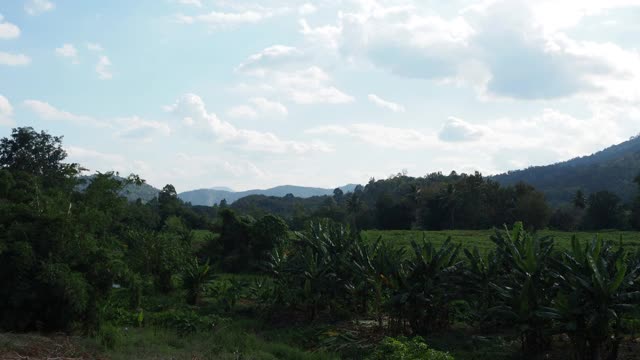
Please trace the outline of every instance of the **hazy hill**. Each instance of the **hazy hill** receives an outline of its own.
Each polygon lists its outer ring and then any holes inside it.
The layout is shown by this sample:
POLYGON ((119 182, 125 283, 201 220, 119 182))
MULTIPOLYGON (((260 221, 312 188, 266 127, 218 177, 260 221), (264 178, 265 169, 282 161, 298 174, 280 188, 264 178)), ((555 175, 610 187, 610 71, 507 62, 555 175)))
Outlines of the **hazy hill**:
POLYGON ((629 201, 637 192, 637 187, 633 180, 640 172, 640 137, 636 136, 620 144, 612 146, 588 156, 584 156, 563 162, 545 166, 532 167, 522 170, 514 171, 494 176, 493 179, 504 185, 510 185, 522 181, 532 185, 544 193, 552 205, 572 200, 576 190, 581 189, 587 194, 603 190, 611 191, 619 196, 625 201, 629 201))
MULTIPOLYGON (((218 203, 224 199, 230 204, 241 198, 252 195, 263 195, 269 197, 282 197, 288 194, 292 194, 296 197, 303 198, 308 198, 316 196, 330 195, 333 194, 334 189, 317 188, 288 185, 284 185, 268 189, 260 190, 259 189, 236 192, 212 189, 203 189, 188 191, 179 194, 180 199, 193 205, 200 205, 211 206, 218 203)), ((340 187, 345 193, 352 191, 358 185, 351 184, 340 187)))

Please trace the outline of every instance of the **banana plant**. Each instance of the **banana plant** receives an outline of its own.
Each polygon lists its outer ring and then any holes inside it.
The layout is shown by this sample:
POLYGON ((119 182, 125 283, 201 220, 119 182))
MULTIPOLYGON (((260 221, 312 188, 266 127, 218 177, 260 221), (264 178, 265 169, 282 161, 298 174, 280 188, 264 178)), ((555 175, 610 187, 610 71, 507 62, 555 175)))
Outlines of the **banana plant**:
POLYGON ((182 277, 183 285, 187 291, 187 302, 191 305, 196 305, 200 304, 202 295, 205 289, 205 286, 212 277, 211 268, 208 260, 204 263, 200 263, 197 256, 187 263, 182 277))
POLYGON ((404 248, 393 247, 390 243, 382 241, 380 236, 374 243, 370 245, 358 243, 353 249, 352 262, 353 270, 356 275, 356 285, 361 291, 363 303, 363 308, 366 308, 366 301, 372 294, 374 298, 374 310, 379 328, 383 327, 383 302, 385 297, 385 293, 389 290, 391 284, 390 279, 395 276, 399 272, 404 260, 405 252, 404 248))
POLYGON ((515 327, 519 333, 523 355, 534 356, 540 353, 550 345, 550 336, 544 332, 549 328, 549 320, 539 314, 551 301, 555 294, 556 290, 549 266, 553 247, 553 240, 548 237, 534 237, 525 231, 522 223, 516 223, 512 231, 497 231, 492 239, 496 246, 498 260, 505 273, 495 281, 490 284, 498 299, 498 305, 489 309, 490 316, 494 319, 515 327))
POLYGON ((409 323, 414 333, 425 334, 432 330, 447 328, 450 324, 449 304, 458 296, 457 278, 462 262, 457 260, 461 245, 454 245, 449 237, 439 248, 423 239, 422 243, 412 242, 413 253, 406 263, 406 268, 397 273, 396 282, 397 289, 391 300, 392 304, 409 323))
POLYGON ((636 287, 640 273, 640 263, 634 257, 629 257, 621 246, 616 249, 613 244, 596 238, 582 246, 577 239, 573 236, 570 250, 562 253, 562 260, 556 263, 554 274, 560 285, 560 292, 550 307, 544 310, 542 314, 556 321, 558 331, 568 334, 572 340, 574 360, 613 360, 617 358, 619 344, 622 339, 620 332, 623 315, 632 311, 640 299, 640 292, 636 287))
POLYGON ((463 271, 464 275, 463 282, 464 287, 469 295, 468 300, 473 310, 474 318, 482 324, 486 322, 488 313, 488 309, 496 305, 497 300, 495 292, 491 284, 496 282, 503 273, 495 251, 491 251, 485 255, 481 254, 476 246, 472 251, 464 248, 464 253, 467 259, 466 265, 463 271))

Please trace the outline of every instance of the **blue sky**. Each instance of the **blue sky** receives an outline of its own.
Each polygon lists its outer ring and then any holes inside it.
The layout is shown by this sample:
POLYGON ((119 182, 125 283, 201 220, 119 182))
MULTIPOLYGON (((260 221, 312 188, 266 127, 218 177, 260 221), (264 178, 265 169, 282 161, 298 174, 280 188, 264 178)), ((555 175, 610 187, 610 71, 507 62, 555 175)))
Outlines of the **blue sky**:
POLYGON ((8 136, 14 126, 29 126, 62 135, 71 159, 94 171, 116 170, 124 174, 137 173, 157 188, 171 182, 179 191, 224 185, 238 190, 288 184, 330 187, 351 183, 366 183, 370 177, 381 178, 404 170, 416 177, 435 171, 479 171, 490 174, 533 165, 541 165, 588 154, 637 134, 640 130, 640 0, 439 1, 429 0, 135 0, 86 1, 68 0, 7 0, 0 2, 0 136, 8 136))

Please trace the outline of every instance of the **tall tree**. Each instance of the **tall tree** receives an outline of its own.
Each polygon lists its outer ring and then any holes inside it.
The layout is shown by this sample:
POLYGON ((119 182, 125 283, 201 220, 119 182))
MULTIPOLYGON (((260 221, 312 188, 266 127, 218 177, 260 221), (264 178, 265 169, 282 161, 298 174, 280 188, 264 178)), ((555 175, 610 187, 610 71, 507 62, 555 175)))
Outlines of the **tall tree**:
POLYGON ((55 179, 76 175, 80 169, 79 165, 74 163, 64 163, 63 161, 67 158, 67 154, 62 145, 63 136, 53 136, 43 131, 39 133, 30 127, 19 127, 12 130, 11 136, 0 139, 0 167, 8 169, 12 171, 20 171, 28 173, 32 175, 55 179))

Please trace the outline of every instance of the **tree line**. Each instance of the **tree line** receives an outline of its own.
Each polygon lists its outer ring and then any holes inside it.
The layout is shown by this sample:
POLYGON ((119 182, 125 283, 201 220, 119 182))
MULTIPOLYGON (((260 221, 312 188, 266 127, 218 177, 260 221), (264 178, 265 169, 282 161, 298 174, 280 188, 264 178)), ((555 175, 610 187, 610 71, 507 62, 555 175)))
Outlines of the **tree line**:
MULTIPOLYGON (((497 182, 478 173, 470 174, 452 172, 448 175, 434 173, 421 177, 411 177, 401 173, 379 180, 372 179, 364 186, 358 186, 354 192, 346 193, 339 189, 335 189, 333 196, 317 197, 304 199, 287 196, 282 198, 257 195, 240 199, 230 206, 239 213, 258 216, 263 214, 274 213, 285 218, 292 229, 302 229, 307 221, 316 218, 327 218, 360 229, 398 230, 403 229, 438 230, 461 229, 486 229, 521 220, 531 229, 548 228, 567 231, 614 229, 640 229, 640 194, 630 203, 625 203, 616 195, 608 191, 599 191, 589 194, 577 189, 571 202, 552 207, 541 192, 526 183, 520 182, 510 186, 502 186, 497 182)), ((640 176, 635 180, 640 190, 640 176)))

